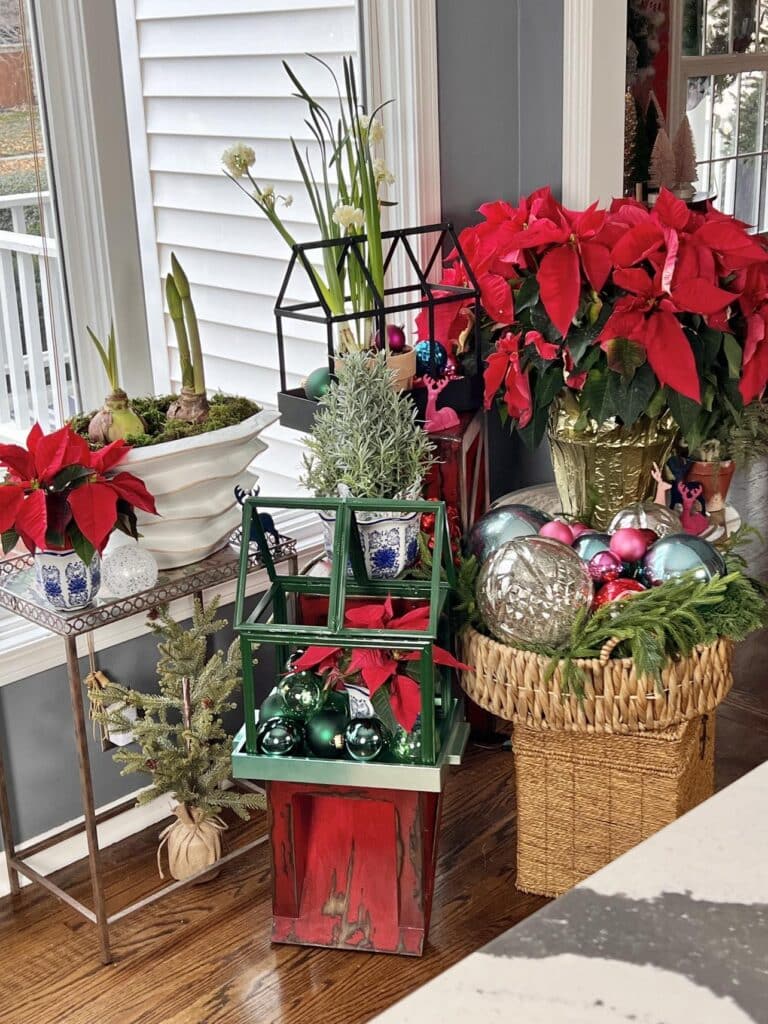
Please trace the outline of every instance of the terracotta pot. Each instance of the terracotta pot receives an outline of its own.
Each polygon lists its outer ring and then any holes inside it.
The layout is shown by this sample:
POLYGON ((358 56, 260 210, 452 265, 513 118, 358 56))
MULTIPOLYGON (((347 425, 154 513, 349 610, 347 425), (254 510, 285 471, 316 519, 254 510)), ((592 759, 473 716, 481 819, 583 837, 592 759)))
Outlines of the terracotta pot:
POLYGON ((706 461, 689 460, 689 470, 686 476, 686 480, 699 482, 702 486, 702 495, 704 499, 706 511, 710 514, 724 512, 728 492, 736 467, 733 460, 715 461, 710 462, 706 461))
MULTIPOLYGON (((410 389, 416 374, 416 357, 415 350, 408 345, 401 353, 389 353, 386 358, 387 367, 393 374, 393 380, 392 385, 395 390, 401 391, 410 389)), ((334 364, 337 369, 343 363, 344 357, 338 354, 334 360, 334 364)))

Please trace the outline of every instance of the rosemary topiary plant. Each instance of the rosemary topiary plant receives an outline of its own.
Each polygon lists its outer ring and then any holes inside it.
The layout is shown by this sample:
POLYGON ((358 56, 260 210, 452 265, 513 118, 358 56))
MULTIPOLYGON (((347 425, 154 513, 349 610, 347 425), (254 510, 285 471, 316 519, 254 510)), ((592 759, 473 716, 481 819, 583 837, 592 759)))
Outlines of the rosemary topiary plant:
POLYGON ((391 371, 387 368, 384 356, 354 351, 337 364, 338 381, 332 383, 315 417, 313 429, 306 445, 302 483, 318 497, 413 498, 419 495, 425 474, 433 460, 434 443, 415 421, 416 411, 410 400, 393 389, 391 371))

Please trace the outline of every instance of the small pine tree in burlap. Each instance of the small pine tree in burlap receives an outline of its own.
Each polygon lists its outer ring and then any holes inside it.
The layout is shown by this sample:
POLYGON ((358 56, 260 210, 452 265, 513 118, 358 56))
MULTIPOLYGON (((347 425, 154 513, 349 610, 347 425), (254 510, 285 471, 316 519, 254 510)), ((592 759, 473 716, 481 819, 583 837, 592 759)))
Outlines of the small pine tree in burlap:
POLYGON ((695 143, 687 114, 682 120, 675 135, 673 142, 673 149, 675 160, 675 190, 678 195, 688 198, 695 193, 694 183, 697 179, 695 143))
POLYGON ((110 681, 94 695, 93 717, 115 731, 132 731, 139 750, 118 750, 113 757, 123 765, 122 774, 145 773, 152 777, 152 785, 140 794, 137 801, 143 805, 161 794, 171 793, 189 813, 195 808, 203 816, 215 816, 227 807, 247 821, 249 809, 265 805, 261 794, 222 789, 220 785, 230 778, 232 739, 224 726, 223 715, 237 706, 230 700, 240 681, 241 665, 239 645, 235 641, 226 653, 217 652, 208 658, 208 639, 227 625, 217 617, 218 600, 213 600, 205 609, 196 601, 191 626, 185 629, 165 611, 151 629, 162 638, 158 646, 159 694, 149 694, 110 681), (140 714, 136 722, 128 721, 120 708, 136 708, 140 714))
POLYGON ((670 189, 674 186, 676 178, 675 173, 675 157, 669 137, 664 129, 660 129, 658 133, 651 153, 649 179, 651 185, 657 188, 665 187, 670 189))

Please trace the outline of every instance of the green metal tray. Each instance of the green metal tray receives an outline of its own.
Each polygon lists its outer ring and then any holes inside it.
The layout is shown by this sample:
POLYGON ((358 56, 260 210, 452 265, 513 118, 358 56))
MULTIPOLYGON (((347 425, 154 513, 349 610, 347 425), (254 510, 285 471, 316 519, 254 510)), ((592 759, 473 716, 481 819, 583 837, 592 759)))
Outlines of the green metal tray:
POLYGON ((234 778, 264 781, 276 781, 403 790, 423 792, 441 792, 449 767, 460 764, 469 736, 469 726, 463 719, 462 701, 454 700, 450 713, 441 723, 440 733, 442 740, 435 764, 407 764, 383 760, 362 763, 350 760, 303 757, 278 757, 247 753, 245 724, 234 738, 232 762, 234 778))

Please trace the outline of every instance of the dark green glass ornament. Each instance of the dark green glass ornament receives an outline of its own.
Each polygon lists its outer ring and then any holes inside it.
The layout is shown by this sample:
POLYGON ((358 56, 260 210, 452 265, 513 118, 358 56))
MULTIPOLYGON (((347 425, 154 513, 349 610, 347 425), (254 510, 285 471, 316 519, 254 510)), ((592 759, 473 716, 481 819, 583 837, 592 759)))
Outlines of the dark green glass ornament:
POLYGON ((345 691, 329 690, 325 694, 325 707, 333 709, 342 713, 348 721, 350 716, 349 705, 349 699, 345 691))
POLYGON ((303 671, 289 674, 283 678, 279 684, 278 688, 291 712, 306 719, 322 707, 324 699, 322 682, 317 676, 308 671, 303 671))
POLYGON ((276 687, 264 700, 259 709, 259 722, 263 723, 275 718, 292 717, 295 715, 288 706, 282 694, 276 687))
POLYGON ((403 729, 399 730, 394 739, 390 749, 393 756, 399 761, 406 763, 417 763, 421 761, 422 755, 421 727, 417 724, 411 732, 407 732, 403 729))
POLYGON ((346 750, 353 759, 359 761, 372 761, 381 754, 385 746, 385 734, 382 722, 378 718, 370 717, 368 718, 356 718, 348 723, 345 733, 345 742, 346 750))
POLYGON ((301 723, 291 718, 273 718, 260 725, 257 734, 257 747, 261 753, 270 756, 285 756, 299 753, 303 737, 303 731, 301 723))
POLYGON ((324 366, 311 371, 303 383, 304 390, 307 397, 311 399, 318 400, 326 394, 329 388, 331 381, 331 375, 328 367, 324 366))
POLYGON ((284 667, 286 672, 291 672, 295 671, 295 666, 297 662, 306 651, 302 648, 298 648, 292 652, 287 659, 284 667))
POLYGON ((329 707, 318 712, 309 719, 306 726, 306 742, 311 753, 318 757, 329 758, 338 758, 344 756, 344 734, 348 719, 347 715, 339 710, 329 707))

